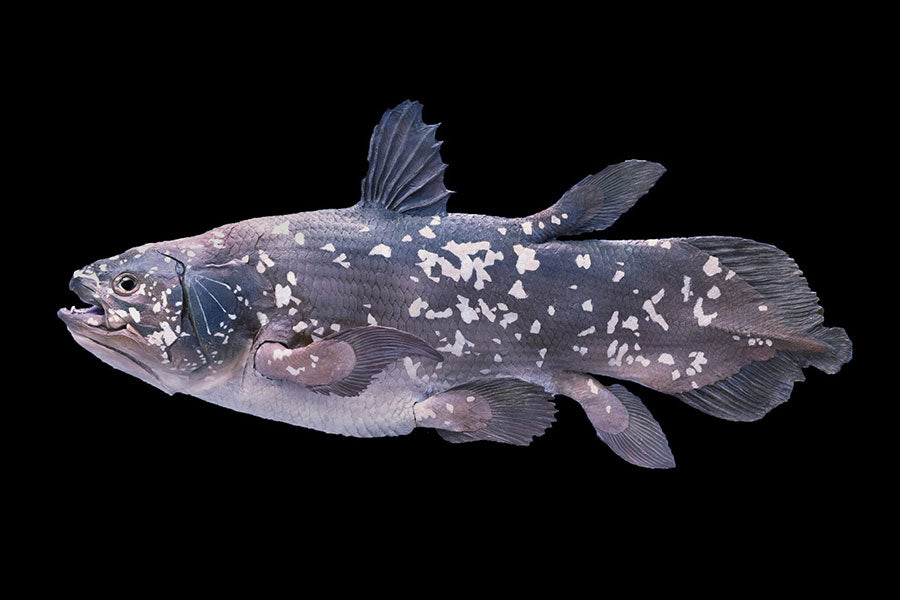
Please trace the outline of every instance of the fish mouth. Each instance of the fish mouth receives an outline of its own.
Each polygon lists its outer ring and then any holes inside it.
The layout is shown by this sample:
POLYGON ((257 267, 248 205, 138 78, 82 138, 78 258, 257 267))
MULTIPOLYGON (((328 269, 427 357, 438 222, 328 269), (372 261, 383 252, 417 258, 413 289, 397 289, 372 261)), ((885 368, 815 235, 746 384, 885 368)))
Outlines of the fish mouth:
POLYGON ((89 306, 83 307, 77 307, 73 305, 69 308, 62 308, 57 311, 57 316, 66 323, 67 327, 73 327, 81 329, 89 328, 95 330, 115 331, 109 327, 104 307, 99 304, 99 294, 91 281, 82 277, 73 277, 69 285, 70 289, 75 293, 82 302, 89 306))

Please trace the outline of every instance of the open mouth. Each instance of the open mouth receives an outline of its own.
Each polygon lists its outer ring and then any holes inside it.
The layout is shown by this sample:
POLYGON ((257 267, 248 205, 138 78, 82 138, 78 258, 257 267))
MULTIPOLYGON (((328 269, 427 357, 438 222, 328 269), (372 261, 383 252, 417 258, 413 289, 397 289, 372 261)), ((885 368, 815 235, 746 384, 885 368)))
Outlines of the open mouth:
POLYGON ((68 325, 78 325, 94 327, 106 327, 105 311, 102 306, 96 303, 98 296, 95 290, 81 277, 74 277, 71 281, 69 287, 79 298, 83 302, 89 306, 77 308, 74 304, 70 309, 63 308, 58 311, 58 316, 68 325))

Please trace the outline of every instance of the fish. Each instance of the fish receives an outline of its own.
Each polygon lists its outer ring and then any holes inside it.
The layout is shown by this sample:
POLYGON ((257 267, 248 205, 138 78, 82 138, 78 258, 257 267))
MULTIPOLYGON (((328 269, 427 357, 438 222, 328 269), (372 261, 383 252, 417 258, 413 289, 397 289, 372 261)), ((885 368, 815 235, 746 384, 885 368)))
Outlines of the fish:
POLYGON ((601 441, 626 462, 645 468, 671 468, 676 465, 665 434, 633 389, 654 389, 717 418, 753 422, 787 400, 808 366, 833 375, 852 357, 852 344, 844 328, 826 327, 819 301, 794 261, 775 246, 737 237, 710 236, 639 240, 606 240, 588 236, 607 229, 653 187, 666 170, 654 161, 628 160, 583 178, 547 209, 527 217, 511 218, 450 212, 436 125, 424 124, 421 104, 408 100, 385 112, 371 136, 360 198, 353 206, 250 219, 177 240, 143 244, 75 270, 68 287, 88 306, 57 311, 75 342, 104 362, 169 394, 184 393, 233 410, 321 431, 355 437, 400 436, 425 427, 451 443, 486 441, 525 446, 545 433, 556 419, 555 394, 571 398, 580 406, 601 441))

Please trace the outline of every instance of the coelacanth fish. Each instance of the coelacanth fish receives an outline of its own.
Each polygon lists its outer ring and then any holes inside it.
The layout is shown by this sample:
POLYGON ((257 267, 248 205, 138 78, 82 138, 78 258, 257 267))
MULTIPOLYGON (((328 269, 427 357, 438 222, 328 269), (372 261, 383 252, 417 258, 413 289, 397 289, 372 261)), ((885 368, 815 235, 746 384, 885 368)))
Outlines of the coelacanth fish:
POLYGON ((559 238, 606 229, 652 187, 665 170, 660 164, 631 159, 585 178, 548 209, 523 219, 449 213, 436 128, 421 121, 421 104, 408 101, 387 112, 372 134, 360 201, 352 207, 252 219, 179 240, 146 244, 76 270, 69 287, 91 307, 58 311, 75 341, 105 362, 170 394, 181 392, 243 412, 333 433, 364 437, 407 434, 417 427, 433 428, 450 443, 483 440, 526 445, 552 425, 555 413, 552 394, 568 395, 581 405, 599 436, 617 455, 638 466, 661 468, 675 466, 665 435, 642 402, 621 384, 603 386, 593 374, 633 382, 673 396, 713 416, 738 421, 756 420, 787 399, 808 365, 833 374, 851 357, 851 342, 842 328, 824 328, 818 300, 792 259, 773 246, 733 237, 696 237, 637 241, 565 240, 559 238))

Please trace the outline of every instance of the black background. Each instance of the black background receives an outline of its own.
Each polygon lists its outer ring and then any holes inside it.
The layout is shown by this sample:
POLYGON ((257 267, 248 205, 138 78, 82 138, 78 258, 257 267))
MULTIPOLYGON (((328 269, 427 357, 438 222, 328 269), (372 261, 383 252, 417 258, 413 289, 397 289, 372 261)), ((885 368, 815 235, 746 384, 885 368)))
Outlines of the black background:
POLYGON ((44 439, 58 449, 44 473, 79 509, 81 528, 164 514, 204 522, 214 513, 309 531, 318 519, 370 538, 434 531, 443 539, 481 537, 491 530, 519 538, 562 529, 591 539, 642 524, 750 530, 769 524, 823 535, 854 528, 845 513, 847 498, 873 493, 859 467, 869 462, 868 443, 859 439, 861 367, 867 357, 858 305, 862 231, 862 181, 871 170, 859 141, 867 120, 865 78, 858 61, 831 43, 727 47, 700 44, 675 55, 673 46, 649 51, 626 47, 549 55, 535 48, 502 46, 420 64, 405 53, 359 49, 343 55, 336 47, 273 40, 247 44, 238 37, 193 44, 150 35, 131 45, 126 34, 73 40, 51 55, 39 79, 30 155, 47 167, 30 184, 31 198, 52 198, 63 210, 43 211, 39 221, 55 242, 42 271, 44 291, 29 317, 47 327, 44 339, 59 350, 52 374, 41 374, 41 396, 48 399, 35 416, 60 429, 44 439), (237 413, 182 395, 169 396, 105 365, 76 345, 53 313, 76 301, 66 287, 73 269, 141 243, 181 237, 246 218, 352 205, 358 198, 369 136, 383 111, 408 98, 422 101, 426 123, 439 122, 451 211, 522 217, 545 208, 582 177, 626 158, 660 161, 668 170, 656 187, 602 236, 616 240, 716 234, 738 236, 778 245, 798 262, 826 310, 826 324, 845 327, 856 344, 854 359, 835 377, 810 369, 787 403, 756 423, 732 423, 701 414, 670 397, 631 385, 667 433, 678 467, 669 471, 642 470, 618 459, 595 436, 574 402, 558 397, 558 423, 527 449, 486 443, 449 445, 427 430, 399 438, 361 439, 339 437, 237 413))

